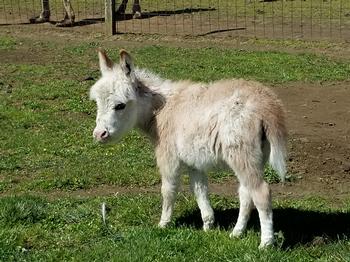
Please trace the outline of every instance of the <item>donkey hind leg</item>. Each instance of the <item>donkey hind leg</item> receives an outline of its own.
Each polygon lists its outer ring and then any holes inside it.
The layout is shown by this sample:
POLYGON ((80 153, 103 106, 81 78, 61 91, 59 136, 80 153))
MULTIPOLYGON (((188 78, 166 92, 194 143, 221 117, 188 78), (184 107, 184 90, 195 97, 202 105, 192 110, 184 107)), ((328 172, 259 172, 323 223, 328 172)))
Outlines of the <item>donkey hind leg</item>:
POLYGON ((71 4, 70 0, 63 0, 63 2, 65 10, 65 15, 64 19, 56 24, 56 26, 61 27, 67 27, 72 26, 74 25, 75 15, 74 11, 71 4))
POLYGON ((253 201, 258 210, 261 229, 261 240, 259 248, 263 248, 267 246, 272 245, 274 241, 273 222, 272 208, 271 199, 271 194, 269 186, 265 181, 261 181, 261 183, 252 189, 252 195, 253 201))
POLYGON ((209 201, 208 194, 208 185, 207 178, 206 174, 203 173, 197 170, 190 170, 190 178, 191 188, 196 198, 199 208, 201 212, 201 216, 203 221, 203 227, 204 231, 205 231, 209 230, 212 226, 214 222, 214 213, 209 201))
POLYGON ((251 209, 251 205, 250 201, 252 200, 258 211, 261 229, 261 240, 259 248, 263 248, 272 244, 274 240, 273 227, 272 211, 271 196, 270 190, 268 185, 263 179, 263 166, 261 163, 260 168, 248 168, 246 164, 244 169, 239 171, 233 167, 240 182, 242 186, 242 190, 240 187, 240 202, 243 198, 243 203, 240 204, 240 210, 243 206, 243 208, 239 213, 239 217, 236 225, 231 235, 232 236, 238 234, 243 225, 243 229, 248 219, 249 211, 247 211, 251 209))
POLYGON ((239 213, 238 217, 237 222, 230 236, 232 238, 241 236, 244 231, 245 231, 250 215, 251 211, 253 207, 253 203, 249 190, 245 186, 241 184, 239 188, 239 194, 240 204, 239 213))
POLYGON ((167 225, 171 220, 171 218, 173 211, 179 184, 180 176, 178 169, 179 169, 178 165, 174 166, 176 167, 170 168, 168 167, 170 166, 159 166, 160 171, 162 178, 162 182, 161 191, 163 200, 162 207, 162 211, 161 218, 159 223, 159 227, 163 228, 167 226, 167 225))

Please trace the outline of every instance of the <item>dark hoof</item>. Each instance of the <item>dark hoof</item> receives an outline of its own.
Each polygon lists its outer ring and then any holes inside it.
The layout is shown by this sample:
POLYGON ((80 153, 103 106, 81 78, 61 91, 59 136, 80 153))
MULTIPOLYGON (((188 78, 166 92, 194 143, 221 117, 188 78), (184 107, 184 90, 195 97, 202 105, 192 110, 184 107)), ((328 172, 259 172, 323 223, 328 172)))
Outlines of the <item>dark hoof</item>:
POLYGON ((56 24, 57 27, 70 27, 74 26, 74 21, 72 21, 68 19, 67 20, 63 20, 57 23, 56 24))
POLYGON ((33 17, 29 19, 30 23, 35 24, 49 22, 49 17, 45 17, 38 16, 34 17, 33 17))

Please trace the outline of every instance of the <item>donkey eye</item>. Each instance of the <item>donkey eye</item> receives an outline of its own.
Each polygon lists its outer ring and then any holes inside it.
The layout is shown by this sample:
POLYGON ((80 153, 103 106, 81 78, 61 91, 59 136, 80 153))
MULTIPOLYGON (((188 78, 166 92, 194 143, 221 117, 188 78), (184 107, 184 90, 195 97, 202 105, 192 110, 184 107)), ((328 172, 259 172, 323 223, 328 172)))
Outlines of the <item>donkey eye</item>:
POLYGON ((122 103, 118 104, 114 107, 114 110, 121 110, 125 108, 126 106, 126 104, 122 103))

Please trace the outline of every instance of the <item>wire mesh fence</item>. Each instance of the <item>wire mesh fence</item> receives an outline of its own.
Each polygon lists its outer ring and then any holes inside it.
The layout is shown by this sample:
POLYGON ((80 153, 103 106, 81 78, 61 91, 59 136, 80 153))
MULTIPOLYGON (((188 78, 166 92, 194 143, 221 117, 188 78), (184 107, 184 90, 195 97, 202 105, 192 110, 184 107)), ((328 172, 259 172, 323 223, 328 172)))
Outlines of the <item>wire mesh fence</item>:
MULTIPOLYGON (((43 12, 45 8, 49 8, 50 12, 49 21, 46 23, 35 24, 35 28, 40 29, 52 27, 64 19, 66 12, 64 7, 63 0, 0 0, 0 26, 7 26, 20 25, 27 26, 31 24, 35 18, 38 18, 43 12)), ((68 4, 70 2, 73 8, 75 16, 75 20, 74 27, 79 27, 89 25, 99 25, 90 28, 94 31, 100 31, 104 28, 102 24, 104 15, 104 0, 67 0, 68 4)))
MULTIPOLYGON (((203 0, 141 0, 140 3, 142 16, 135 19, 134 14, 133 1, 130 0, 125 12, 116 12, 116 27, 118 33, 153 34, 178 35, 211 35, 216 37, 235 36, 241 36, 278 39, 305 39, 350 40, 350 0, 344 0, 203 0)), ((22 24, 27 27, 31 17, 38 16, 42 10, 42 0, 0 0, 0 26, 22 24)), ((79 30, 86 27, 89 31, 104 32, 104 12, 105 4, 104 0, 70 0, 75 13, 75 19, 74 30, 79 30)), ((50 0, 50 22, 43 25, 30 25, 40 28, 53 26, 65 17, 65 11, 62 0, 50 0)), ((115 5, 117 10, 120 6, 122 1, 118 0, 115 5)))

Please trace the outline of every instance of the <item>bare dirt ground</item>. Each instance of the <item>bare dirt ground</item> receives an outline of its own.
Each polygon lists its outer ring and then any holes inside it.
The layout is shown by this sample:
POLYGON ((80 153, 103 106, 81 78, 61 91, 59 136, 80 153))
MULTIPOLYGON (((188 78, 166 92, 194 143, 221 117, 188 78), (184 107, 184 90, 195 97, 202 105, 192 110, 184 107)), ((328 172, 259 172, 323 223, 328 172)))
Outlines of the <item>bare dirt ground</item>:
MULTIPOLYGON (((272 185, 273 194, 279 198, 319 196, 332 200, 336 203, 345 199, 349 199, 350 193, 350 81, 343 82, 311 83, 291 83, 287 85, 273 87, 287 108, 289 135, 289 146, 288 171, 293 178, 283 185, 279 184, 272 185)), ((34 33, 26 28, 24 33, 23 28, 13 33, 13 28, 0 32, 4 34, 19 34, 23 37, 28 37, 32 40, 44 39, 60 45, 73 42, 90 41, 92 37, 87 37, 82 34, 69 35, 62 31, 49 32, 39 35, 34 33)), ((78 196, 101 195, 112 195, 118 192, 123 193, 127 192, 138 193, 154 193, 160 191, 159 186, 147 188, 128 188, 102 185, 88 190, 83 190, 72 192, 51 192, 50 196, 74 195, 78 196)), ((29 46, 10 51, 0 50, 0 56, 3 62, 20 60, 30 63, 39 63, 41 58, 43 62, 49 61, 50 51, 42 48, 40 56, 35 47, 29 46)), ((100 41, 103 46, 138 46, 155 43, 169 45, 178 45, 179 42, 169 44, 169 38, 155 40, 133 36, 134 41, 130 41, 129 37, 118 36, 107 39, 94 38, 94 41, 100 41)), ((231 179, 219 184, 211 183, 210 188, 212 193, 224 195, 236 195, 237 184, 235 179, 231 179)), ((342 43, 322 51, 327 55, 339 58, 339 50, 344 48, 342 43)), ((181 44, 185 46, 198 46, 198 43, 204 43, 201 39, 182 39, 181 44)), ((290 52, 300 52, 297 48, 275 47, 279 50, 290 52)), ((227 41, 222 41, 224 47, 237 47, 235 43, 227 41)), ((262 49, 262 47, 253 45, 247 46, 243 44, 239 48, 256 49, 262 49)), ((313 49, 307 51, 319 53, 321 47, 317 46, 313 49)), ((218 43, 214 40, 204 42, 207 45, 218 43)), ((271 50, 271 46, 265 49, 271 50)))
MULTIPOLYGON (((295 83, 284 86, 275 87, 274 89, 282 100, 287 110, 289 133, 289 148, 288 171, 292 176, 292 181, 288 182, 284 185, 272 185, 275 194, 281 197, 286 197, 293 196, 297 197, 314 196, 321 196, 335 200, 350 197, 350 102, 350 82, 340 82, 338 83, 316 84, 295 83)), ((213 185, 213 189, 222 193, 229 190, 222 191, 217 185, 213 185)), ((225 184, 225 187, 230 185, 225 184)))

